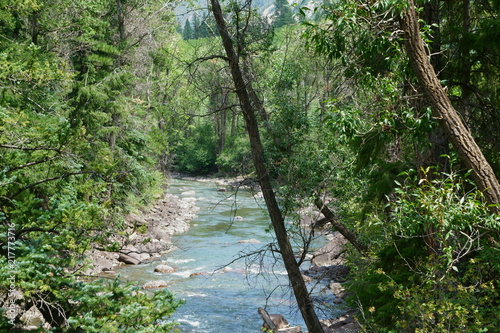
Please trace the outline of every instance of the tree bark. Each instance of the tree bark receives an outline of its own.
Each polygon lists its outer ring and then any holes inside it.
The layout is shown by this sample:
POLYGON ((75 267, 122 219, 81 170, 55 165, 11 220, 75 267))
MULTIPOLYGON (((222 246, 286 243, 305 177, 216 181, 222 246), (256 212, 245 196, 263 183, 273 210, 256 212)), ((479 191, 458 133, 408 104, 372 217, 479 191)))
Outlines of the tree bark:
POLYGON ((438 120, 446 135, 457 151, 461 159, 467 168, 471 170, 475 182, 478 188, 483 194, 492 212, 499 213, 500 193, 500 185, 490 165, 472 136, 461 120, 458 113, 453 107, 434 70, 425 51, 424 45, 421 37, 419 25, 415 7, 413 0, 409 0, 409 7, 405 9, 402 21, 402 26, 406 34, 405 45, 407 51, 413 68, 431 106, 434 116, 438 120))
POLYGON ((325 217, 324 219, 317 222, 313 227, 319 227, 329 222, 331 223, 333 227, 343 235, 360 253, 365 254, 368 252, 368 247, 365 245, 359 242, 355 234, 348 229, 341 223, 339 221, 337 217, 323 202, 320 198, 316 198, 315 203, 316 206, 321 212, 325 217))
POLYGON ((239 62, 239 57, 235 51, 232 39, 227 29, 220 5, 218 0, 211 0, 212 9, 229 62, 230 69, 236 92, 240 102, 249 137, 254 165, 264 198, 276 236, 280 250, 297 303, 308 329, 312 333, 323 333, 322 327, 317 317, 306 286, 301 274, 299 267, 292 249, 281 211, 278 205, 265 162, 263 152, 263 147, 261 141, 257 119, 254 108, 239 62))

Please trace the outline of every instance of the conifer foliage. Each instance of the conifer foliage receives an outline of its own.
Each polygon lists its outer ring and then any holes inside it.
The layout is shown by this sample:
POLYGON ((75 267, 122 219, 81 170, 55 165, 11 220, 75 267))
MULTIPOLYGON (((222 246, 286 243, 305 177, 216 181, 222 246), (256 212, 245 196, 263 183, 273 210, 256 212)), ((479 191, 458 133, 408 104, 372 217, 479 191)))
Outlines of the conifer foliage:
MULTIPOLYGON (((117 280, 103 281, 84 277, 88 264, 84 253, 92 248, 118 250, 121 245, 111 243, 112 235, 122 232, 124 214, 133 207, 139 207, 151 201, 161 184, 161 174, 154 170, 153 158, 160 151, 148 148, 154 115, 148 113, 141 81, 146 79, 141 67, 154 62, 139 53, 149 37, 153 39, 151 26, 144 25, 145 19, 162 8, 146 1, 93 1, 38 0, 32 1, 0 1, 0 234, 0 288, 2 311, 0 319, 0 331, 14 331, 22 327, 21 317, 27 310, 37 308, 48 326, 60 332, 147 332, 172 329, 172 323, 158 320, 168 318, 179 304, 166 290, 152 295, 140 293, 136 287, 117 280)), ((162 18, 149 19, 150 25, 169 18, 170 13, 163 11, 162 18)), ((171 32, 156 30, 156 34, 171 32)))

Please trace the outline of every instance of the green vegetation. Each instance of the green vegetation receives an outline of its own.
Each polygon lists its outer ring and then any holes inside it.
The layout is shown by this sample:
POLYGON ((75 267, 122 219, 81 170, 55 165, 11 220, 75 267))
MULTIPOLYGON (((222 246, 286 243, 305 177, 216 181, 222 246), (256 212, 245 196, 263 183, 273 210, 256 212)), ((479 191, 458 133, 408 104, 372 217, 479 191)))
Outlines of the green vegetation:
POLYGON ((108 282, 84 276, 88 266, 86 252, 94 247, 117 251, 121 245, 111 242, 112 236, 122 233, 124 213, 149 204, 161 193, 162 174, 156 170, 158 157, 169 147, 157 140, 151 145, 161 115, 151 111, 147 101, 147 84, 157 80, 148 73, 155 60, 148 55, 168 48, 162 41, 154 48, 141 42, 149 32, 156 29, 154 38, 164 39, 174 32, 162 29, 172 18, 171 13, 163 11, 139 31, 131 31, 130 23, 142 20, 161 8, 152 2, 140 1, 4 1, 0 3, 0 176, 0 224, 1 228, 0 289, 2 304, 1 326, 4 331, 19 328, 21 314, 35 305, 55 332, 140 332, 169 331, 173 326, 167 319, 179 304, 167 291, 149 294, 116 280, 108 282))
MULTIPOLYGON (((86 1, 49 0, 0 1, 0 254, 0 300, 3 305, 0 329, 20 328, 20 315, 10 320, 8 309, 12 280, 22 298, 12 302, 19 314, 35 304, 55 332, 171 332, 175 325, 167 319, 180 304, 169 292, 144 293, 118 279, 106 281, 85 276, 88 266, 85 253, 94 247, 114 251, 122 246, 109 240, 123 233, 125 213, 150 205, 162 192, 166 174, 172 171, 188 174, 255 177, 247 125, 212 13, 196 12, 175 31, 175 18, 170 7, 152 0, 86 1)), ((438 116, 412 61, 412 52, 402 28, 408 15, 408 1, 324 1, 311 8, 301 7, 297 18, 285 1, 275 1, 276 12, 268 20, 255 9, 232 0, 223 11, 260 129, 266 166, 284 215, 293 221, 299 210, 323 200, 339 220, 368 250, 360 254, 356 245, 348 248, 352 276, 350 305, 361 310, 359 317, 368 332, 495 332, 499 330, 500 294, 500 226, 497 204, 480 184, 481 176, 477 175, 438 116)), ((419 1, 420 32, 441 87, 480 148, 473 153, 485 155, 497 180, 500 175, 499 50, 499 7, 496 1, 454 0, 450 2, 419 1)), ((293 223, 289 227, 290 235, 298 247, 306 247, 306 242, 293 223)))

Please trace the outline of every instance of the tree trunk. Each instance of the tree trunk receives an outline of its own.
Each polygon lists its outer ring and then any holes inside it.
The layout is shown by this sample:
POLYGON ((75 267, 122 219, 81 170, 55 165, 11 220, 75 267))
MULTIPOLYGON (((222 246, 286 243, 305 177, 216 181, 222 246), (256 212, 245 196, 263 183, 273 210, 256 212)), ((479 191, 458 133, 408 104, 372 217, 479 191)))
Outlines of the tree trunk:
POLYGON ((124 6, 121 0, 116 0, 117 12, 118 32, 119 30, 120 41, 124 41, 126 39, 125 28, 125 20, 124 15, 125 17, 123 6, 124 8, 124 6))
POLYGON ((317 317, 305 283, 302 278, 301 272, 292 249, 282 214, 277 203, 263 155, 263 149, 260 137, 259 128, 253 104, 250 97, 239 63, 239 58, 234 49, 233 41, 228 32, 221 8, 218 0, 211 0, 212 9, 229 62, 232 77, 238 97, 240 102, 250 141, 252 156, 261 188, 275 233, 291 286, 294 292, 300 311, 310 333, 322 333, 323 329, 317 317))
POLYGON ((365 254, 368 252, 368 247, 358 241, 357 236, 343 225, 335 215, 323 202, 320 198, 316 198, 315 203, 316 206, 321 212, 325 217, 325 218, 317 222, 313 227, 319 227, 329 222, 331 223, 334 228, 342 234, 360 253, 365 254))
POLYGON ((409 0, 409 7, 405 10, 402 21, 402 25, 406 34, 405 45, 413 68, 432 108, 433 114, 438 120, 446 135, 457 151, 461 159, 469 170, 471 169, 474 180, 478 188, 483 194, 492 212, 498 213, 500 200, 500 185, 490 165, 472 136, 461 120, 457 112, 452 105, 433 68, 425 51, 424 45, 421 36, 415 6, 413 0, 409 0))

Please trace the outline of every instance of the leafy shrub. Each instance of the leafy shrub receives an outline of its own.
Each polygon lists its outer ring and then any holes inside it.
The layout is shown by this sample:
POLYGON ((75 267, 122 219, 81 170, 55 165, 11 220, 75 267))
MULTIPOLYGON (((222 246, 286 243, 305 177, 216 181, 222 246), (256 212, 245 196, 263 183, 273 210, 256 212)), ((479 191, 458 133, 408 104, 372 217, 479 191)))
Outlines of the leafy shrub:
POLYGON ((369 258, 368 269, 359 269, 349 288, 356 294, 350 302, 361 306, 366 324, 374 331, 387 332, 460 332, 464 331, 491 332, 498 330, 499 321, 497 315, 500 304, 499 281, 500 271, 499 222, 498 217, 491 214, 482 200, 481 194, 455 174, 429 174, 429 170, 421 170, 422 177, 418 180, 413 172, 406 174, 406 182, 398 185, 396 202, 388 205, 389 218, 378 224, 387 236, 385 243, 380 244, 374 258, 369 258))

